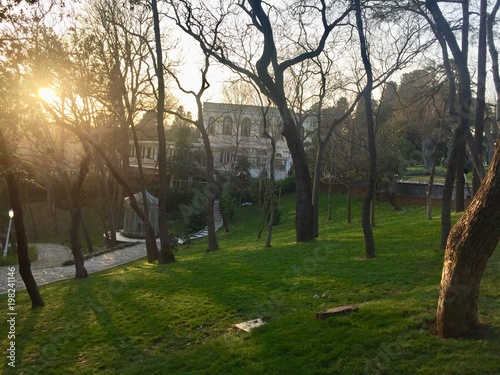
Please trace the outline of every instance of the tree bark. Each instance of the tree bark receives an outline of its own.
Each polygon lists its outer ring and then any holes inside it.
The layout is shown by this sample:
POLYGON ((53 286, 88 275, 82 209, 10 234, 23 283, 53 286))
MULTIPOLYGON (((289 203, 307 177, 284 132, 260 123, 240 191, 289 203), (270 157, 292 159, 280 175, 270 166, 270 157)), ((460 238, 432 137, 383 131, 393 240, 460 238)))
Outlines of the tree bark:
POLYGON ((81 215, 80 193, 85 177, 88 172, 88 168, 90 161, 90 152, 86 155, 80 164, 80 170, 76 180, 70 190, 70 195, 71 205, 70 212, 71 222, 69 232, 71 248, 75 264, 75 279, 88 278, 88 273, 84 265, 84 261, 79 238, 79 231, 81 215))
POLYGON ((94 249, 93 245, 86 221, 84 216, 82 212, 81 217, 81 225, 83 233, 86 243, 87 247, 87 251, 90 253, 94 253, 94 249))
POLYGON ((276 207, 275 206, 275 176, 274 163, 276 151, 276 144, 274 138, 266 132, 266 137, 270 140, 271 144, 271 148, 272 152, 270 160, 270 165, 269 188, 269 194, 270 216, 267 231, 265 246, 267 248, 271 248, 271 241, 276 207))
POLYGON ((158 158, 159 178, 158 217, 158 226, 160 237, 160 252, 159 263, 171 263, 176 262, 175 256, 172 248, 170 242, 167 225, 166 203, 168 187, 165 132, 163 123, 165 102, 165 87, 163 71, 163 64, 159 17, 156 0, 151 1, 152 8, 154 27, 156 54, 156 72, 158 83, 157 120, 157 127, 159 147, 158 158))
POLYGON ((494 159, 486 177, 468 208, 451 231, 448 240, 445 253, 437 312, 437 332, 440 337, 447 338, 466 336, 474 332, 479 325, 478 314, 478 300, 481 278, 489 258, 495 249, 500 237, 500 211, 497 204, 500 200, 500 141, 497 141, 494 159))
POLYGON ((463 212, 465 208, 465 198, 464 194, 465 190, 465 175, 464 177, 465 169, 466 146, 465 139, 465 133, 464 135, 464 139, 460 141, 457 151, 456 167, 455 184, 455 212, 463 212))
POLYGON ((96 164, 101 177, 99 180, 99 192, 102 197, 104 192, 104 197, 109 218, 109 228, 105 225, 104 216, 100 208, 101 216, 103 220, 103 229, 106 233, 109 229, 109 236, 107 232, 106 234, 107 241, 106 245, 110 247, 116 246, 117 242, 116 237, 116 227, 114 215, 114 211, 109 191, 108 181, 103 165, 101 158, 97 156, 96 164))
POLYGON ((311 179, 305 151, 301 139, 294 122, 291 114, 288 109, 280 109, 284 123, 284 129, 283 134, 286 140, 294 166, 295 174, 296 206, 296 217, 295 221, 296 231, 296 242, 302 242, 308 241, 314 238, 314 213, 312 201, 312 196, 311 179))
POLYGON ((369 171, 368 184, 362 206, 362 225, 365 242, 365 254, 367 258, 371 258, 375 257, 375 245, 371 223, 371 206, 375 190, 377 170, 376 163, 376 157, 375 126, 373 116, 372 99, 373 79, 373 75, 364 33, 364 28, 362 18, 360 0, 355 0, 356 21, 360 43, 360 50, 366 74, 366 83, 364 95, 364 101, 366 116, 366 122, 368 138, 369 162, 369 171))
MULTIPOLYGON (((477 148, 477 153, 482 163, 485 114, 486 105, 485 101, 486 81, 486 68, 487 46, 487 33, 486 29, 487 13, 487 0, 480 0, 480 19, 479 30, 478 53, 477 87, 477 93, 475 121, 475 132, 474 136, 475 144, 477 148)), ((482 179, 479 173, 474 168, 472 183, 472 187, 473 195, 478 190, 482 179)))
MULTIPOLYGON (((463 176, 463 164, 460 163, 464 156, 465 150, 465 135, 469 127, 469 121, 471 94, 470 84, 471 80, 467 65, 466 42, 464 42, 461 50, 452 29, 443 16, 436 0, 426 0, 426 7, 432 15, 435 23, 435 31, 441 47, 443 55, 443 61, 446 71, 448 77, 450 102, 449 109, 450 114, 458 124, 453 137, 453 144, 449 154, 448 163, 442 198, 441 233, 441 239, 440 248, 445 249, 448 236, 451 229, 451 204, 454 182, 458 172, 463 176), (447 47, 452 52, 457 68, 459 78, 458 93, 458 103, 459 109, 457 110, 455 101, 456 93, 455 74, 454 76, 448 56, 447 47)), ((463 188, 461 194, 457 187, 457 192, 456 196, 463 195, 463 188)))
POLYGON ((1 128, 0 129, 0 166, 3 167, 5 176, 9 191, 11 208, 14 210, 14 225, 17 236, 17 249, 19 268, 19 272, 25 285, 31 301, 33 308, 42 307, 45 305, 40 293, 36 282, 31 271, 31 263, 28 252, 28 243, 26 234, 19 182, 15 172, 15 167, 12 162, 5 138, 1 128))
POLYGON ((346 220, 348 224, 351 224, 352 222, 352 215, 351 204, 352 198, 351 187, 349 184, 347 187, 347 192, 346 211, 346 220))

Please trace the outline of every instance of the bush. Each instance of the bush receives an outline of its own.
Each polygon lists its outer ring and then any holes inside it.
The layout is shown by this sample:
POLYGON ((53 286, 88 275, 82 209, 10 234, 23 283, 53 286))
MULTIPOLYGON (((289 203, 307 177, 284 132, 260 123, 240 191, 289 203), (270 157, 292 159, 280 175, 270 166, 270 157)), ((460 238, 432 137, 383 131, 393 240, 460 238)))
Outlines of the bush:
POLYGON ((189 232, 194 233, 199 231, 203 229, 207 226, 206 217, 206 211, 204 210, 200 210, 192 213, 188 216, 188 220, 187 227, 189 232))
POLYGON ((224 215, 226 219, 232 222, 234 219, 235 207, 236 209, 237 204, 234 198, 228 195, 227 195, 222 198, 220 203, 224 212, 224 215))
POLYGON ((281 193, 284 194, 290 193, 295 191, 295 174, 293 174, 281 180, 276 183, 276 189, 278 192, 281 187, 281 193))
POLYGON ((187 190, 183 189, 170 189, 167 194, 166 200, 167 216, 167 220, 173 220, 180 219, 182 216, 179 208, 182 205, 190 205, 195 193, 191 189, 187 190))

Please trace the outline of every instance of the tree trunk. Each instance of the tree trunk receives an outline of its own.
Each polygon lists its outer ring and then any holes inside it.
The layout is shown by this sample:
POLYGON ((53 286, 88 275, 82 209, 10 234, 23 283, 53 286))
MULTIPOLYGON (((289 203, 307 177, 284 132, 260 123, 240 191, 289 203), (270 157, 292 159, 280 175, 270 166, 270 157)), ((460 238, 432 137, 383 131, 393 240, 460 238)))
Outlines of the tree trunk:
POLYGON ((331 221, 332 219, 332 185, 331 178, 329 182, 328 199, 328 221, 331 221))
POLYGON ((151 1, 153 15, 155 40, 156 58, 156 72, 158 83, 157 120, 157 127, 159 147, 158 157, 159 177, 158 217, 158 226, 160 237, 160 252, 159 263, 172 263, 176 261, 174 253, 170 243, 167 225, 166 203, 168 187, 165 132, 163 123, 165 102, 165 87, 163 71, 163 64, 161 40, 158 9, 156 0, 151 1))
POLYGON ((497 204, 500 200, 500 142, 497 142, 494 159, 486 177, 467 210, 450 232, 445 253, 437 312, 437 332, 440 337, 448 338, 464 336, 473 333, 479 324, 477 312, 481 278, 489 258, 495 249, 500 237, 500 211, 497 204))
POLYGON ((272 152, 270 160, 270 165, 269 188, 269 198, 270 212, 270 216, 268 224, 266 240, 265 245, 266 248, 270 248, 271 246, 272 231, 274 223, 275 209, 275 178, 274 174, 275 172, 274 167, 274 163, 276 151, 276 144, 274 138, 267 134, 268 139, 270 139, 272 152))
MULTIPOLYGON (((474 138, 480 160, 482 162, 483 151, 483 147, 485 112, 486 70, 487 44, 487 33, 486 29, 487 13, 487 0, 480 0, 480 17, 479 34, 478 49, 477 92, 477 98, 475 122, 475 133, 474 138)), ((478 172, 474 170, 472 182, 473 195, 478 190, 481 183, 481 178, 478 172)))
MULTIPOLYGON (((323 157, 327 142, 329 137, 324 141, 319 138, 317 143, 318 147, 314 168, 313 175, 312 201, 314 218, 313 225, 313 232, 314 238, 319 237, 319 200, 321 180, 321 170, 323 157)), ((319 131, 318 132, 318 137, 322 137, 319 131)))
MULTIPOLYGON (((445 250, 447 240, 451 227, 451 203, 453 191, 453 183, 458 172, 463 176, 463 163, 465 152, 465 135, 469 127, 469 121, 471 94, 470 85, 471 80, 467 64, 467 41, 463 41, 461 50, 452 29, 443 16, 436 0, 426 0, 426 7, 430 12, 435 22, 435 26, 437 30, 436 34, 440 43, 443 55, 443 61, 448 78, 450 99, 449 112, 458 124, 454 134, 453 143, 449 158, 443 191, 442 202, 441 227, 441 239, 440 248, 445 250), (459 78, 458 93, 458 100, 459 108, 457 111, 455 100, 456 93, 455 76, 452 70, 447 50, 449 48, 453 55, 459 78)), ((468 22, 467 2, 463 2, 464 19, 464 23, 468 22)), ((461 193, 458 186, 456 196, 461 195, 463 200, 463 184, 461 193)), ((468 30, 463 27, 463 35, 467 34, 468 30)), ((456 208, 460 209, 460 205, 456 208)))
POLYGON ((109 218, 109 229, 105 224, 105 223, 101 208, 100 207, 101 215, 103 222, 103 229, 106 233, 107 242, 106 245, 110 247, 116 246, 117 242, 116 235, 116 226, 115 222, 114 211, 109 191, 108 180, 106 175, 104 169, 102 161, 100 157, 96 157, 97 161, 96 162, 101 177, 99 180, 99 192, 102 197, 104 192, 105 204, 109 218), (109 231, 109 237, 108 234, 108 229, 109 231))
POLYGON ((348 224, 352 223, 352 215, 351 204, 352 198, 351 187, 349 184, 347 187, 347 199, 346 206, 347 216, 346 220, 348 224))
POLYGON ((432 196, 433 188, 435 173, 435 159, 433 158, 430 174, 429 178, 428 187, 426 193, 427 216, 427 220, 432 220, 432 196))
POLYGON ((456 163, 455 190, 455 212, 463 212, 465 208, 465 198, 464 194, 465 190, 465 175, 464 177, 465 169, 465 155, 466 151, 465 136, 463 140, 459 143, 456 163))
POLYGON ((28 195, 25 191, 24 198, 24 199, 28 208, 30 218, 33 229, 34 238, 37 240, 39 238, 35 220, 30 200, 28 195))
MULTIPOLYGON (((214 159, 209 137, 203 122, 201 97, 202 91, 197 96, 196 101, 199 114, 196 123, 202 137, 204 147, 206 162, 206 166, 207 192, 207 224, 208 238, 206 252, 212 252, 219 249, 214 220, 214 201, 220 190, 214 175, 214 159)), ((208 70, 208 65, 206 67, 208 70)))
MULTIPOLYGON (((76 180, 71 187, 70 192, 70 197, 71 205, 70 212, 71 222, 69 231, 71 248, 75 264, 75 278, 80 279, 88 277, 88 273, 84 265, 84 261, 79 238, 79 229, 81 222, 81 214, 80 194, 82 185, 89 170, 89 166, 91 159, 91 154, 87 145, 85 145, 86 155, 81 161, 78 175, 76 180)), ((68 185, 69 187, 69 178, 65 175, 68 185)))
POLYGON ((296 205, 296 216, 295 220, 296 234, 296 242, 305 242, 314 238, 314 213, 312 199, 311 179, 305 151, 297 129, 294 122, 291 114, 287 111, 281 114, 285 124, 283 134, 285 136, 290 153, 293 161, 295 173, 296 205))
POLYGON ((18 178, 15 173, 16 168, 12 163, 4 136, 0 127, 0 166, 3 167, 10 197, 10 203, 14 213, 14 225, 17 236, 17 249, 19 269, 19 273, 21 276, 32 303, 32 308, 41 307, 45 305, 39 291, 38 287, 31 271, 31 264, 28 252, 28 243, 26 233, 19 183, 18 178))
POLYGON ((93 245, 86 221, 82 212, 81 217, 81 225, 84 236, 86 243, 87 247, 87 251, 90 253, 94 253, 94 249, 93 245))
POLYGON ((360 0, 355 0, 356 21, 360 43, 360 50, 366 74, 367 83, 365 87, 364 100, 366 116, 366 122, 368 138, 369 164, 369 173, 368 184, 362 206, 362 225, 365 242, 365 253, 367 258, 371 258, 375 257, 375 246, 371 222, 371 206, 375 190, 377 170, 376 165, 376 157, 375 126, 373 116, 372 99, 373 79, 373 75, 364 33, 364 28, 362 18, 360 0))

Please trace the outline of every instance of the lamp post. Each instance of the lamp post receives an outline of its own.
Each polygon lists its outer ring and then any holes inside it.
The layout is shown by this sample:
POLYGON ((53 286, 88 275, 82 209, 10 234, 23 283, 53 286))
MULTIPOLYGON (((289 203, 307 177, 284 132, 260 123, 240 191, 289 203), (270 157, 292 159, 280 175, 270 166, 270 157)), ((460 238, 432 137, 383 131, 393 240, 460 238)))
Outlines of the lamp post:
POLYGON ((10 230, 11 232, 12 219, 14 216, 14 212, 11 208, 9 211, 9 219, 10 217, 9 224, 6 239, 5 246, 3 254, 3 257, 6 257, 7 253, 8 246, 9 240, 10 230))

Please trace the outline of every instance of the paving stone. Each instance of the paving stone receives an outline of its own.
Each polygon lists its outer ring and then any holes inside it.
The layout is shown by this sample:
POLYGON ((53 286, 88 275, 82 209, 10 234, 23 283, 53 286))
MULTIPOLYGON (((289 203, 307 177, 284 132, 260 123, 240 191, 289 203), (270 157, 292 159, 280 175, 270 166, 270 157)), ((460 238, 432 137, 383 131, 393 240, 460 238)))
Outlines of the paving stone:
MULTIPOLYGON (((54 250, 58 245, 37 246, 38 251, 41 263, 33 262, 32 267, 32 272, 38 286, 39 286, 75 277, 75 269, 74 265, 62 266, 62 262, 67 259, 65 252, 60 249, 54 250), (52 266, 40 269, 40 265, 52 266)), ((133 261, 146 256, 145 244, 141 243, 133 246, 97 256, 85 261, 85 266, 89 274, 104 270, 133 261)), ((0 267, 0 294, 7 293, 8 267, 0 267)), ((15 266, 16 270, 16 290, 24 290, 25 286, 18 272, 18 266, 15 266)), ((72 259, 71 254, 69 259, 72 259)))

